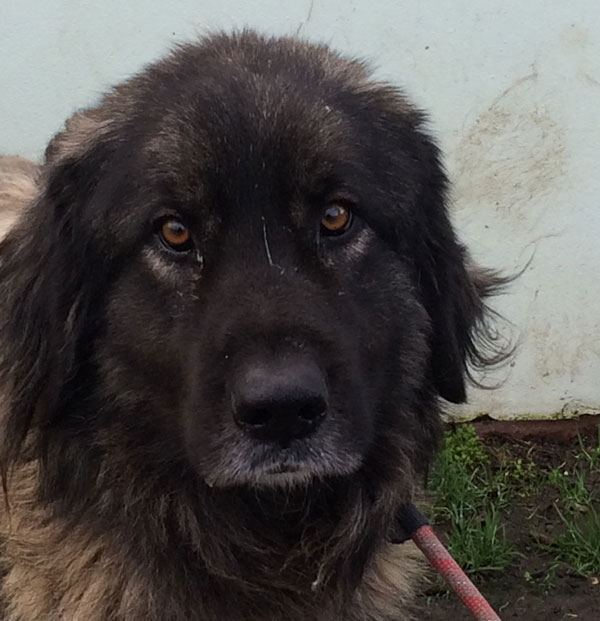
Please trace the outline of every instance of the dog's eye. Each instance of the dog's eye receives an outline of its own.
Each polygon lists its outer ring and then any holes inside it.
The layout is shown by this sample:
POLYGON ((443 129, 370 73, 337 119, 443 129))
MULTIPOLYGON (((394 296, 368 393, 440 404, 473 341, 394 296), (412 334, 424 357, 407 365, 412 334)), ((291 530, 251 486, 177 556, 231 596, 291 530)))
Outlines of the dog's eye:
POLYGON ((321 222, 322 232, 328 235, 340 235, 350 228, 352 221, 352 214, 348 207, 339 202, 331 202, 325 209, 322 215, 321 222))
POLYGON ((169 249, 178 252, 184 252, 190 249, 192 243, 190 230, 179 220, 175 218, 169 218, 162 222, 159 229, 159 237, 163 244, 169 249))

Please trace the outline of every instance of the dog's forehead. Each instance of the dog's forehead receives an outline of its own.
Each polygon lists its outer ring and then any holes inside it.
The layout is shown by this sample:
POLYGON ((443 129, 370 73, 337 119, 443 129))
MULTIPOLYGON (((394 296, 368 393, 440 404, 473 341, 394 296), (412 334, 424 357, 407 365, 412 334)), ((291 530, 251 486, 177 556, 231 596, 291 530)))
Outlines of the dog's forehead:
POLYGON ((331 176, 343 166, 347 168, 356 160, 356 137, 347 115, 336 102, 346 89, 350 93, 354 83, 338 82, 334 88, 324 72, 319 80, 310 82, 305 74, 292 71, 274 71, 271 67, 262 73, 255 67, 224 64, 217 77, 213 71, 206 80, 190 80, 182 86, 181 91, 163 101, 157 122, 153 124, 146 141, 145 150, 154 175, 169 183, 185 202, 200 203, 218 188, 234 202, 241 197, 232 196, 236 192, 263 193, 265 200, 274 192, 306 192, 321 180, 331 176))

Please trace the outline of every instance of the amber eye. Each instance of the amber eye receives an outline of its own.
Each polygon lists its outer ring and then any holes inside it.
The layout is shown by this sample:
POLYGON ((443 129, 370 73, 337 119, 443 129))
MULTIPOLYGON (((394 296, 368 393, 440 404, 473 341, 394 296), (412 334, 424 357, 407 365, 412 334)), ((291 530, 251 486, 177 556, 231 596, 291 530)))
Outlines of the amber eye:
POLYGON ((171 250, 179 252, 187 251, 191 246, 191 234, 189 229, 180 221, 174 218, 170 218, 163 221, 159 230, 159 235, 162 242, 171 250))
POLYGON ((341 203, 335 202, 328 205, 324 211, 321 220, 323 232, 329 235, 338 235, 344 232, 349 228, 352 221, 352 214, 350 210, 341 203))

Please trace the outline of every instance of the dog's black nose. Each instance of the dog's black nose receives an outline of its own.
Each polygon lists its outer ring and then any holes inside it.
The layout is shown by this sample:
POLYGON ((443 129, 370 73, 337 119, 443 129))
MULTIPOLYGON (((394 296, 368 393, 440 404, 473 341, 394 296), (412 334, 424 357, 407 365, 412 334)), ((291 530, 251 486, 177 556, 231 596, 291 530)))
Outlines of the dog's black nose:
POLYGON ((323 375, 317 365, 306 359, 286 359, 267 363, 255 363, 248 366, 237 375, 232 387, 232 402, 234 419, 239 426, 253 436, 264 441, 287 444, 292 440, 307 436, 319 426, 327 414, 327 388, 323 375))

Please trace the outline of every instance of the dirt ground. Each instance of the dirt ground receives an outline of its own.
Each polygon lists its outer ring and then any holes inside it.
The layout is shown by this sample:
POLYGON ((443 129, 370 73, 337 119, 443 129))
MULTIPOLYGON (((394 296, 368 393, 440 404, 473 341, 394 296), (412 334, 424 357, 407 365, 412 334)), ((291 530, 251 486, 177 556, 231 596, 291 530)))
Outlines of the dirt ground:
MULTIPOLYGON (((547 594, 538 586, 528 584, 523 578, 525 571, 546 573, 547 564, 542 560, 534 556, 523 560, 517 567, 509 569, 506 573, 479 581, 478 587, 503 620, 543 621, 575 619, 583 621, 600 621, 600 586, 592 584, 591 579, 585 579, 567 570, 557 573, 554 588, 547 594)), ((472 621, 473 617, 453 593, 449 595, 430 598, 420 621, 472 621)))
MULTIPOLYGON (((522 556, 515 558, 509 567, 501 572, 473 577, 476 584, 503 620, 545 621, 575 619, 583 621, 600 621, 600 576, 580 576, 566 563, 557 561, 555 555, 543 549, 543 545, 565 529, 556 512, 557 491, 548 485, 528 496, 514 498, 504 516, 505 532, 522 556)), ((510 442, 510 454, 531 458, 540 468, 549 470, 560 465, 567 470, 574 467, 577 441, 568 446, 548 443, 510 442)), ((454 593, 447 594, 436 582, 423 594, 424 612, 419 621, 469 620, 473 618, 454 593)), ((600 499, 600 469, 595 469, 588 477, 588 486, 600 499)), ((506 442, 489 441, 490 450, 500 452, 506 448, 506 442)), ((444 539, 444 524, 434 526, 436 530, 444 539)))

